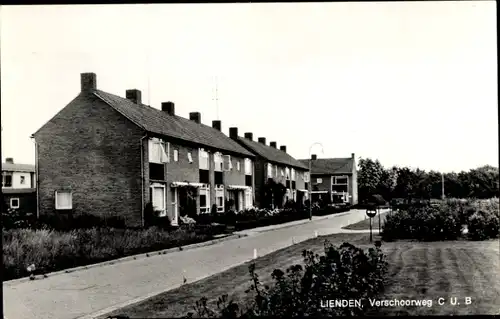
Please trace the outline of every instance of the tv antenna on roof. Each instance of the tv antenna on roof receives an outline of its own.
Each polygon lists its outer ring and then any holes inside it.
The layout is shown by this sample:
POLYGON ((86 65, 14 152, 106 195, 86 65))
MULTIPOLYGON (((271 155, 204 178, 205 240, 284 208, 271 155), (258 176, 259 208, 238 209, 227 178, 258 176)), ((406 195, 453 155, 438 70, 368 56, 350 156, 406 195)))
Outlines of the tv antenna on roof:
POLYGON ((215 101, 216 109, 216 117, 218 121, 219 119, 219 112, 218 95, 218 78, 219 77, 215 76, 215 95, 213 99, 215 101))

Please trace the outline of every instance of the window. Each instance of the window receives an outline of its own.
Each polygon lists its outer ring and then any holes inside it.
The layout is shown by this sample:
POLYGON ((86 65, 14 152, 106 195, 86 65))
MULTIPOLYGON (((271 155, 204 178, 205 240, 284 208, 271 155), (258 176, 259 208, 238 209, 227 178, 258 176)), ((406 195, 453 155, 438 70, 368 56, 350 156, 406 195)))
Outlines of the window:
POLYGON ((25 181, 25 176, 20 176, 20 184, 25 184, 26 180, 25 181))
POLYGON ((306 183, 310 181, 310 179, 309 172, 305 172, 304 175, 304 180, 306 183))
POLYGON ((229 171, 233 168, 232 164, 231 157, 230 155, 224 155, 223 158, 223 167, 224 171, 229 171))
POLYGON ((224 212, 224 189, 216 189, 216 198, 217 212, 224 212))
POLYGON ((286 179, 286 180, 290 180, 290 169, 288 167, 285 169, 286 179))
POLYGON ((267 164, 267 176, 268 178, 272 178, 273 177, 272 170, 273 166, 272 168, 272 164, 268 163, 267 164))
POLYGON ((245 159, 245 175, 252 175, 252 170, 253 172, 252 166, 252 162, 249 158, 245 159))
POLYGON ((199 182, 202 183, 208 184, 209 182, 209 170, 205 170, 201 169, 199 171, 199 182))
POLYGON ((72 195, 71 191, 56 191, 55 196, 55 205, 58 210, 72 209, 72 195))
POLYGON ((284 171, 285 170, 281 169, 281 176, 284 177, 285 176, 284 171))
POLYGON ((214 154, 214 162, 215 164, 214 171, 219 172, 221 172, 223 169, 223 158, 221 153, 217 152, 215 153, 214 154))
POLYGON ((202 149, 200 149, 199 152, 199 169, 202 170, 208 170, 209 168, 209 157, 208 152, 207 152, 202 149))
POLYGON ((286 180, 286 185, 285 185, 288 190, 290 187, 290 180, 286 180))
POLYGON ((249 209, 253 206, 253 202, 252 189, 250 188, 245 190, 245 209, 249 209))
POLYGON ((2 177, 2 187, 12 187, 12 173, 8 172, 6 173, 4 173, 2 177))
POLYGON ((291 172, 291 180, 293 181, 297 180, 294 178, 296 178, 295 171, 292 167, 291 172))
POLYGON ((335 184, 340 185, 344 185, 348 184, 348 178, 344 176, 335 176, 331 179, 333 179, 332 183, 335 184))
POLYGON ((210 212, 210 193, 209 188, 200 188, 199 192, 200 212, 201 214, 210 212))
POLYGON ((252 186, 252 175, 245 175, 245 186, 253 187, 252 186))
POLYGON ((238 160, 236 163, 237 172, 238 171, 242 170, 241 169, 240 165, 240 161, 238 160))
POLYGON ((189 163, 193 163, 192 155, 191 151, 190 153, 189 151, 187 155, 189 163))
POLYGON ((10 208, 18 208, 20 207, 20 203, 19 198, 11 198, 10 201, 10 208))
POLYGON ((322 182, 322 178, 317 178, 316 182, 319 184, 323 183, 322 182))
POLYGON ((293 181, 292 179, 292 187, 290 188, 295 189, 296 189, 296 181, 293 181))
POLYGON ((154 163, 164 163, 169 162, 169 143, 156 138, 153 138, 149 140, 149 162, 154 163))
POLYGON ((173 158, 174 162, 178 162, 178 151, 176 148, 173 152, 173 158))
POLYGON ((216 172, 218 171, 214 172, 214 184, 216 185, 220 185, 224 184, 223 181, 223 172, 216 172))
POLYGON ((274 165, 274 172, 276 173, 274 173, 277 178, 279 174, 278 171, 278 166, 276 165, 274 165))
POLYGON ((343 185, 336 184, 332 185, 332 192, 342 193, 343 192, 347 193, 348 191, 348 186, 347 184, 343 185))
POLYGON ((305 182, 305 189, 308 190, 309 190, 309 183, 307 182, 305 182))
POLYGON ((149 164, 149 178, 152 180, 157 180, 161 181, 165 180, 165 168, 164 164, 150 163, 149 164))
POLYGON ((178 204, 177 206, 178 199, 177 201, 178 195, 178 188, 171 188, 171 202, 172 210, 174 218, 171 223, 171 224, 175 226, 178 225, 178 204))
POLYGON ((151 193, 152 205, 154 210, 159 212, 159 216, 162 217, 166 216, 166 205, 165 186, 163 185, 152 185, 151 188, 151 193))

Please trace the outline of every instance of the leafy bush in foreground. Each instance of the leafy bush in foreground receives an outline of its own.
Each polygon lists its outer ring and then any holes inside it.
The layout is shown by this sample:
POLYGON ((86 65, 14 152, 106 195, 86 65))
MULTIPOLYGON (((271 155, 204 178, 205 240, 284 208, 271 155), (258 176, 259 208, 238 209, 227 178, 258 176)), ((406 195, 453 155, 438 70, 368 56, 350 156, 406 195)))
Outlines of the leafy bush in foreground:
POLYGON ((4 230, 2 235, 3 239, 3 280, 9 280, 30 275, 26 269, 28 265, 35 264, 39 273, 51 272, 95 263, 131 255, 176 247, 212 239, 214 233, 207 228, 202 230, 185 228, 169 231, 165 231, 156 227, 151 228, 142 230, 105 228, 77 229, 67 232, 44 229, 40 230, 22 229, 4 230))
POLYGON ((253 303, 246 307, 240 305, 228 299, 227 295, 220 297, 217 303, 217 309, 212 309, 208 304, 208 298, 203 298, 197 302, 195 309, 197 313, 189 313, 187 317, 222 317, 229 318, 278 317, 283 318, 307 316, 363 315, 368 307, 355 308, 330 308, 322 307, 322 301, 335 299, 341 300, 373 298, 383 289, 384 277, 387 271, 387 263, 379 245, 374 248, 370 248, 367 252, 348 243, 344 244, 337 248, 325 241, 325 253, 322 257, 310 251, 303 251, 304 266, 299 264, 291 266, 285 271, 278 269, 274 270, 272 274, 274 284, 270 287, 261 283, 256 273, 254 263, 249 267, 252 285, 247 293, 252 294, 253 303))

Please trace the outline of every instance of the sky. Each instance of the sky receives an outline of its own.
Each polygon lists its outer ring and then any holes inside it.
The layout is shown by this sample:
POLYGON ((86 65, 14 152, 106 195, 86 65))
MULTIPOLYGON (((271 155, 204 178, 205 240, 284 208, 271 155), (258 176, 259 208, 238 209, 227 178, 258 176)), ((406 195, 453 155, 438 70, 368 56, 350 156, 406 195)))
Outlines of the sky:
POLYGON ((95 72, 99 89, 122 96, 127 89, 140 89, 144 103, 160 109, 161 102, 172 101, 176 106, 176 114, 189 118, 189 112, 200 112, 202 122, 208 125, 218 118, 226 135, 231 127, 238 127, 241 136, 247 132, 287 146, 287 152, 297 159, 308 158, 311 151, 321 158, 352 156, 377 159, 386 167, 397 165, 444 172, 467 170, 488 164, 499 166, 496 10, 496 1, 424 2, 271 3, 249 4, 157 4, 123 5, 0 6, 2 160, 13 156, 15 163, 35 163, 34 143, 29 137, 68 104, 80 92, 80 73, 95 72))

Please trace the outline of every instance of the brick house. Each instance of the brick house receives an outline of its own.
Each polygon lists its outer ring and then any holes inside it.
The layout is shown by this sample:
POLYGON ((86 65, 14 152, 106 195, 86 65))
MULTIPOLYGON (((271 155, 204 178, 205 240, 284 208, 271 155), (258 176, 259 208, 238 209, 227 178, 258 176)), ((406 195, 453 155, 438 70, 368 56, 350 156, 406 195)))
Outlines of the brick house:
MULTIPOLYGON (((349 158, 334 158, 318 159, 316 155, 311 155, 311 184, 312 190, 311 194, 313 202, 321 199, 325 199, 325 195, 329 197, 331 201, 336 202, 340 201, 354 205, 358 203, 357 174, 355 156, 353 152, 349 158)), ((309 166, 310 159, 302 159, 301 162, 305 165, 309 166)))
POLYGON ((257 141, 253 141, 253 133, 245 133, 243 138, 238 135, 238 128, 232 127, 230 130, 230 137, 255 155, 255 201, 257 206, 262 207, 264 204, 263 194, 265 185, 270 179, 285 186, 286 190, 283 198, 272 198, 272 207, 280 207, 288 200, 293 200, 299 203, 304 203, 308 196, 307 190, 309 178, 308 171, 308 167, 294 158, 286 152, 286 146, 282 146, 278 150, 276 142, 270 142, 270 145, 266 145, 266 138, 260 136, 257 141))
POLYGON ((97 90, 95 73, 82 73, 81 78, 81 93, 33 135, 35 139, 39 194, 38 214, 92 213, 104 217, 119 216, 125 219, 126 226, 145 226, 145 210, 149 203, 162 216, 168 216, 173 225, 177 225, 179 217, 189 213, 208 213, 215 202, 219 211, 232 207, 225 207, 231 198, 234 210, 252 206, 254 193, 253 174, 253 163, 254 155, 221 132, 221 121, 213 121, 212 126, 202 125, 200 112, 192 112, 189 120, 175 115, 175 105, 171 102, 162 103, 161 110, 142 104, 140 90, 126 90, 126 98, 97 90))
POLYGON ((2 183, 3 205, 2 210, 10 208, 13 209, 20 209, 24 211, 34 213, 36 210, 36 190, 35 165, 21 164, 14 163, 13 158, 6 158, 5 163, 2 163, 2 183))

